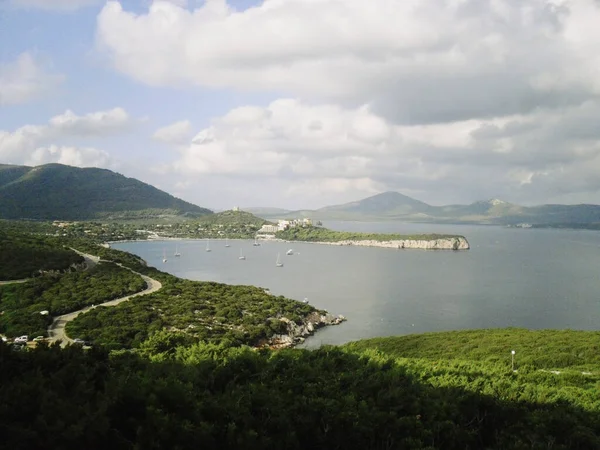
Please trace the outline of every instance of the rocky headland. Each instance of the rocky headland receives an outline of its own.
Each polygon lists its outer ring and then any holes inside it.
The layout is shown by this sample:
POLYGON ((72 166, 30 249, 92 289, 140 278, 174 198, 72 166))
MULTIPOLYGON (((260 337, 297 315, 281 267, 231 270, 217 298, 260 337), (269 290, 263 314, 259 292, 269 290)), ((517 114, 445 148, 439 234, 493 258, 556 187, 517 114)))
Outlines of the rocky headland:
POLYGON ((374 247, 400 249, 415 249, 438 250, 468 250, 470 246, 466 238, 460 237, 439 238, 428 240, 410 239, 379 241, 381 240, 343 240, 331 242, 315 242, 313 243, 321 244, 343 246, 353 246, 374 247))
POLYGON ((303 318, 301 325, 284 317, 279 319, 286 324, 287 330, 286 334, 274 334, 268 341, 263 343, 263 345, 274 349, 278 349, 292 347, 305 341, 306 337, 313 335, 317 329, 327 326, 340 324, 347 319, 341 315, 335 316, 328 313, 322 314, 322 312, 316 311, 303 318))

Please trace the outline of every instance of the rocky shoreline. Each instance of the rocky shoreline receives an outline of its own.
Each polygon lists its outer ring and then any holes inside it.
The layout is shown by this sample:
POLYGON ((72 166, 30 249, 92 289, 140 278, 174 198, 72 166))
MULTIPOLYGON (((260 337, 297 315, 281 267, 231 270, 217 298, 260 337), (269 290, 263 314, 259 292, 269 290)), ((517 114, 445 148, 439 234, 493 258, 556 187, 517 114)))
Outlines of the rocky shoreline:
POLYGON ((316 330, 323 327, 333 325, 338 325, 347 320, 343 315, 335 316, 329 313, 321 314, 318 310, 305 317, 300 325, 286 318, 279 318, 282 322, 286 323, 287 329, 287 334, 275 334, 263 345, 273 349, 279 349, 292 347, 305 341, 306 337, 313 335, 316 330))
MULTIPOLYGON (((344 246, 357 246, 402 249, 415 249, 438 250, 467 250, 471 248, 466 238, 460 236, 455 237, 442 238, 427 240, 415 240, 411 239, 382 241, 374 240, 344 240, 332 242, 321 241, 312 243, 318 244, 344 246)), ((292 242, 302 242, 300 241, 289 241, 292 242)))

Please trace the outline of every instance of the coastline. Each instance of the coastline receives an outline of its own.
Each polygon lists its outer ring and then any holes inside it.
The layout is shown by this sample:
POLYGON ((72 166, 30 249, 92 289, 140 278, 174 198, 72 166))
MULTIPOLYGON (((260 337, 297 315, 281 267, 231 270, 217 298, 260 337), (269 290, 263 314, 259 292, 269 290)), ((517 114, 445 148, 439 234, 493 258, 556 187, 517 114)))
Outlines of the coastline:
MULTIPOLYGON (((273 349, 277 349, 292 348, 299 344, 305 342, 306 338, 312 336, 321 328, 328 326, 332 326, 341 324, 347 320, 345 316, 332 314, 324 310, 320 310, 314 306, 315 310, 302 318, 302 323, 298 324, 286 317, 282 317, 278 320, 285 323, 287 328, 286 333, 280 334, 274 334, 255 345, 254 348, 262 348, 267 347, 273 349)), ((163 239, 144 239, 130 240, 106 241, 99 245, 109 248, 111 244, 116 243, 159 241, 186 240, 192 240, 203 241, 207 238, 165 238, 163 239)), ((228 239, 231 241, 250 241, 253 239, 228 239)), ((225 239, 218 238, 213 241, 225 241, 225 239)), ((280 239, 268 239, 283 242, 287 242, 280 239)), ((267 288, 265 292, 273 296, 267 288)), ((300 300, 289 299, 299 302, 300 300)))
MULTIPOLYGON (((467 239, 462 236, 426 240, 408 239, 389 240, 385 241, 371 240, 351 240, 329 241, 315 241, 289 240, 277 238, 273 235, 260 235, 256 238, 260 241, 291 243, 299 243, 340 246, 356 246, 381 248, 404 249, 445 250, 470 250, 470 245, 467 239)), ((106 241, 101 245, 108 245, 120 243, 147 242, 180 241, 204 241, 209 238, 212 241, 225 241, 225 238, 212 238, 162 237, 157 239, 153 238, 120 240, 112 241, 106 241)), ((253 238, 235 238, 231 239, 227 238, 230 241, 251 241, 253 238)))
MULTIPOLYGON (((436 250, 450 250, 457 251, 470 249, 470 245, 466 238, 462 237, 443 238, 428 240, 416 240, 412 239, 380 241, 374 240, 345 240, 330 242, 320 241, 312 243, 326 245, 373 247, 399 249, 413 249, 436 250)), ((301 241, 289 241, 292 242, 303 242, 301 241)))

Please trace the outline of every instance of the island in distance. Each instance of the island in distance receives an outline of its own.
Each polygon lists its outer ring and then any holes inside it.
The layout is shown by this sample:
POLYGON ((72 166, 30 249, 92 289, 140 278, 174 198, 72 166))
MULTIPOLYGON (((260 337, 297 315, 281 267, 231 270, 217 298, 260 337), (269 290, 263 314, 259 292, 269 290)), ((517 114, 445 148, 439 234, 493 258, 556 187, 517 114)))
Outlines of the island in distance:
POLYGON ((245 207, 245 210, 268 220, 275 218, 282 219, 300 217, 306 217, 316 220, 388 221, 399 220, 406 222, 427 223, 476 224, 534 227, 560 227, 600 229, 600 206, 588 204, 572 205, 563 205, 557 204, 526 207, 496 199, 485 200, 466 205, 433 206, 397 192, 385 192, 361 200, 340 205, 328 206, 314 210, 289 210, 277 208, 245 207))

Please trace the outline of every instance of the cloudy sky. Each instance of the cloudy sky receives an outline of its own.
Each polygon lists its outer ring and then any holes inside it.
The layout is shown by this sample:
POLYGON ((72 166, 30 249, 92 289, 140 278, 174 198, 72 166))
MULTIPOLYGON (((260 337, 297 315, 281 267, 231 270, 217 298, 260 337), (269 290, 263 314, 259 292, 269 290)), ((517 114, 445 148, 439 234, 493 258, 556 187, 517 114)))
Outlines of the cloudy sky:
POLYGON ((392 189, 433 204, 465 203, 493 197, 523 204, 600 202, 600 1, 591 0, 0 0, 0 163, 35 165, 54 162, 80 166, 102 166, 140 179, 194 203, 211 208, 229 208, 234 205, 309 208, 350 201, 392 189))

